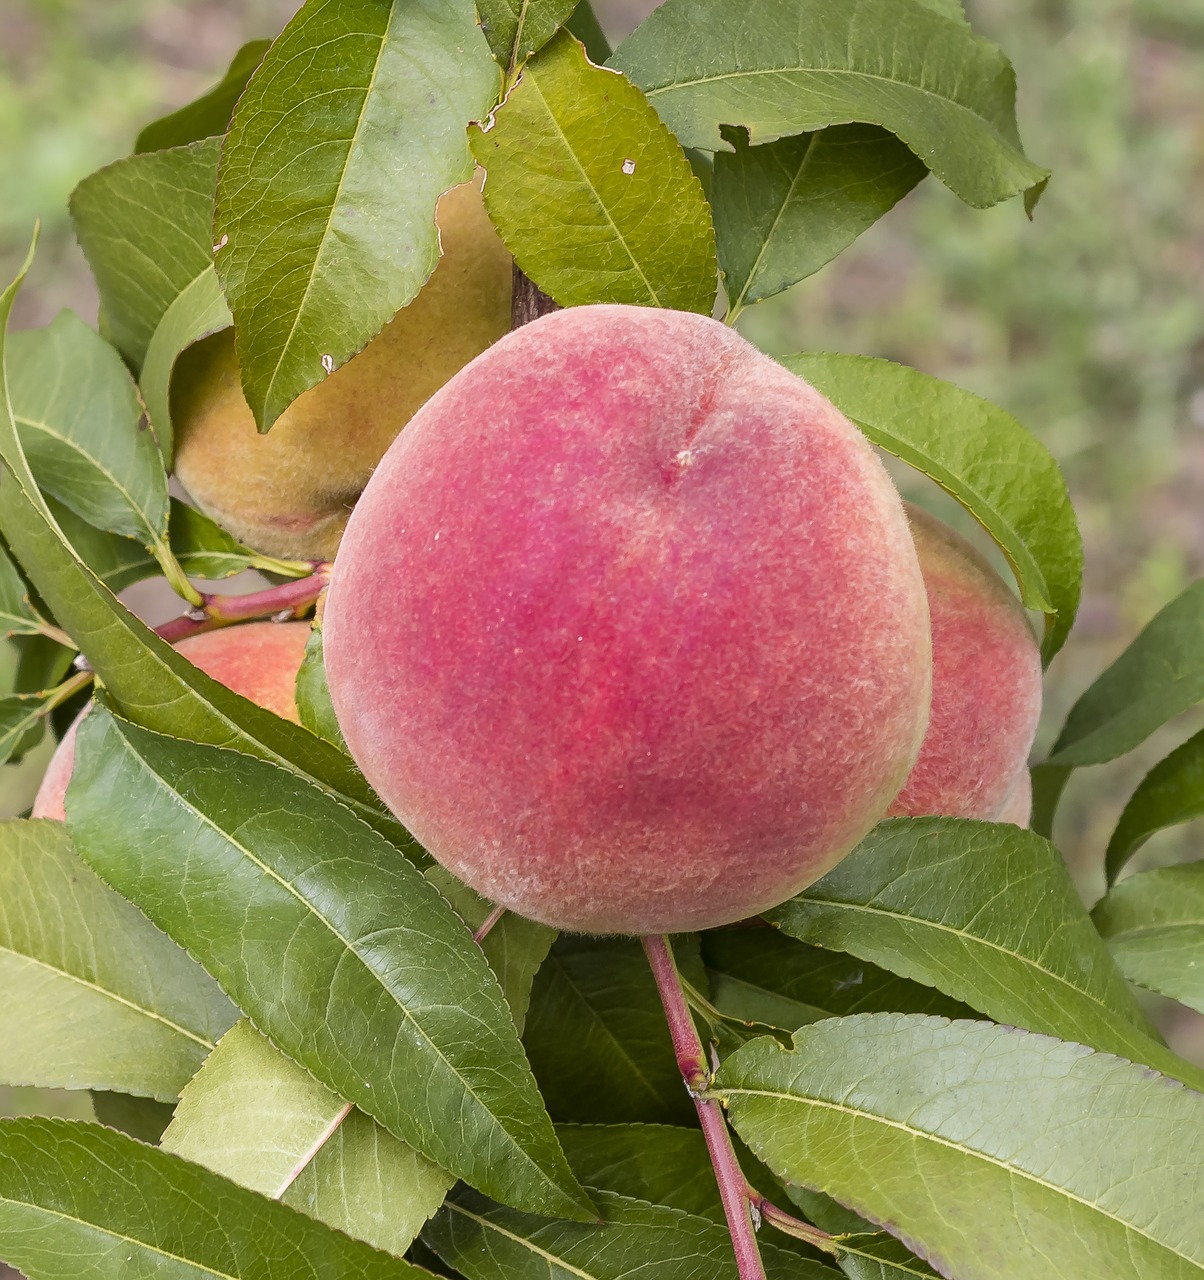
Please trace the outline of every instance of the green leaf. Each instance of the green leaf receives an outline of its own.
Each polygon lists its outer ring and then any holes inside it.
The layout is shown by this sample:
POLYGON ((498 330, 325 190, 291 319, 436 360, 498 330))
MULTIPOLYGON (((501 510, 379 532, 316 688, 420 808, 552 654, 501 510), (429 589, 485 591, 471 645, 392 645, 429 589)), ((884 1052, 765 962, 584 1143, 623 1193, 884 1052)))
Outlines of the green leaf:
POLYGON ((656 987, 639 943, 630 939, 592 939, 564 935, 553 945, 550 955, 536 977, 523 1041, 550 1113, 556 1120, 590 1122, 690 1121, 694 1113, 677 1065, 656 987))
POLYGON ((111 1129, 115 1129, 150 1145, 157 1145, 173 1115, 173 1105, 118 1092, 95 1090, 90 1094, 97 1121, 111 1129))
POLYGON ((234 1280, 321 1280, 353 1276, 360 1280, 430 1280, 427 1272, 375 1250, 282 1205, 275 1204, 208 1171, 106 1128, 75 1122, 33 1117, 0 1122, 0 1255, 34 1280, 97 1280, 101 1277, 154 1277, 158 1280, 196 1280, 203 1276, 234 1280))
POLYGON ((193 576, 210 580, 218 580, 251 569, 293 577, 307 575, 312 569, 310 562, 277 560, 244 546, 208 516, 192 506, 172 498, 169 533, 172 552, 186 572, 193 576))
POLYGON ((1204 1085, 1204 1071, 1178 1058, 1158 1042, 1084 910, 1059 852, 1041 837, 1012 826, 946 818, 894 819, 880 824, 854 852, 812 888, 766 915, 789 935, 819 946, 846 951, 916 981, 930 985, 999 1022, 1050 1034, 1140 1062, 1197 1087, 1204 1085))
POLYGON ((841 1252, 836 1261, 841 1271, 852 1280, 905 1280, 909 1277, 921 1277, 928 1280, 938 1274, 901 1242, 825 1195, 794 1184, 787 1184, 786 1191, 790 1198, 803 1212, 807 1220, 830 1234, 841 1236, 841 1252))
POLYGON ((738 1132, 779 1177, 824 1191, 900 1236, 943 1273, 964 1280, 1049 1280, 1054 1275, 1086 1280, 1197 1280, 1204 1265, 1204 1237, 1199 1228, 1199 1205, 1204 1202, 1204 1097, 1132 1064, 1047 1037, 995 1026, 910 1015, 876 1014, 824 1022, 799 1031, 789 1052, 766 1038, 746 1046, 724 1063, 716 1083, 738 1132))
MULTIPOLYGON (((544 962, 557 935, 555 930, 507 911, 490 929, 487 935, 479 944, 499 983, 517 1030, 522 1033, 530 1003, 534 978, 544 962)), ((494 906, 437 864, 424 870, 425 877, 442 895, 471 930, 477 931, 493 912, 494 906)))
POLYGON ((221 141, 215 138, 178 148, 124 158, 83 180, 71 195, 70 208, 76 234, 96 278, 110 338, 136 370, 141 368, 149 343, 169 307, 193 280, 213 267, 212 221, 221 141))
POLYGON ((950 1017, 973 1016, 969 1008, 938 991, 838 951, 825 951, 802 943, 773 930, 728 929, 702 934, 702 952, 710 983, 713 1004, 724 1014, 750 1022, 759 1022, 787 1031, 833 1016, 882 1011, 935 1014, 950 1017))
POLYGON ((32 738, 26 739, 53 707, 52 695, 48 691, 0 697, 0 765, 35 744, 32 738))
POLYGON ((4 544, 0 540, 0 638, 16 635, 38 635, 45 625, 32 604, 29 589, 4 544))
POLYGON ((346 751, 346 746, 333 709, 325 674, 321 625, 316 622, 307 641, 303 660, 296 677, 296 704, 301 723, 310 731, 346 751))
POLYGON ((232 318, 213 266, 209 265, 183 288, 161 317, 147 347, 141 374, 140 387, 158 447, 166 465, 171 466, 174 448, 174 433, 170 403, 170 383, 176 360, 184 350, 195 342, 230 326, 232 318))
POLYGON ((926 175, 927 169, 895 135, 876 127, 856 124, 833 127, 751 148, 742 130, 733 130, 731 138, 735 151, 716 154, 711 192, 719 260, 729 304, 729 321, 746 306, 774 295, 818 271, 886 213, 926 175))
POLYGON ((481 25, 495 57, 510 77, 526 59, 550 40, 576 7, 576 0, 478 0, 477 7, 481 25))
POLYGON ((1059 651, 1071 629, 1081 596, 1082 542, 1066 485, 1056 461, 1044 446, 1004 410, 955 386, 886 360, 835 354, 809 354, 786 357, 782 363, 816 387, 861 428, 873 443, 926 474, 961 503, 998 543, 1016 575, 1025 606, 1048 614, 1042 655, 1047 663, 1059 651))
MULTIPOLYGON (((122 605, 84 560, 41 494, 27 465, 6 390, 0 398, 0 497, 0 532, 56 620, 76 641, 116 705, 137 723, 273 759, 314 779, 413 857, 425 857, 407 832, 388 814, 345 754, 300 727, 254 705, 200 671, 159 638, 122 605)), ((32 260, 33 247, 17 279, 0 296, 0 368, 4 367, 5 330, 13 301, 32 260)), ((108 566, 120 577, 121 567, 120 563, 108 566)))
POLYGON ((55 522, 64 541, 76 558, 83 562, 91 574, 111 592, 116 593, 135 582, 159 575, 161 571, 154 557, 138 541, 98 529, 52 498, 46 498, 46 507, 55 522))
POLYGON ((878 125, 897 135, 961 200, 984 208, 1023 192, 1033 205, 1049 175, 1024 156, 1015 120, 1015 75, 999 48, 975 35, 964 22, 951 21, 915 0, 809 0, 785 5, 778 0, 667 0, 619 48, 611 62, 640 86, 683 145, 714 151, 728 148, 719 126, 745 126, 754 145, 832 125, 856 122, 878 125))
POLYGON ((168 529, 168 479, 152 435, 142 427, 142 409, 135 387, 119 354, 73 313, 64 310, 48 328, 15 333, 8 340, 6 367, 10 399, 27 461, 41 488, 95 527, 137 540, 148 548, 161 545, 168 529))
POLYGON ((0 1082, 52 1088, 112 1089, 172 1102, 237 1014, 213 981, 127 902, 105 886, 73 855, 64 824, 51 821, 9 821, 0 823, 0 1011, 0 1082))
POLYGON ((234 318, 245 397, 264 431, 296 397, 357 353, 420 290, 440 256, 434 210, 440 195, 473 173, 464 128, 488 114, 496 99, 500 77, 469 0, 393 4, 377 0, 307 0, 272 46, 239 102, 223 149, 216 215, 217 268, 234 318))
POLYGON ((590 65, 578 40, 563 31, 526 64, 520 81, 486 126, 469 133, 474 154, 487 173, 484 196, 487 211, 521 270, 562 306, 607 302, 666 307, 711 314, 717 289, 714 231, 702 188, 681 148, 635 86, 613 72, 590 65))
POLYGON ((1204 631, 1204 579, 1198 580, 1159 612, 1117 659, 1075 703, 1047 761, 1053 765, 1083 766, 1107 762, 1137 747, 1166 722, 1204 699, 1204 647, 1199 640, 1204 631))
POLYGON ((328 1088, 355 1104, 437 1164, 494 1195, 540 1212, 581 1215, 590 1211, 560 1151, 496 980, 463 923, 413 866, 339 803, 295 775, 259 759, 146 732, 98 708, 80 725, 75 773, 67 798, 68 825, 82 857, 206 967, 262 1032, 328 1088))
MULTIPOLYGON (((738 1280, 731 1240, 726 1226, 670 1208, 603 1191, 595 1193, 603 1221, 599 1225, 550 1221, 496 1206, 473 1193, 459 1194, 448 1201, 423 1232, 422 1239, 443 1261, 472 1280, 522 1280, 535 1276, 558 1280, 630 1280, 654 1276, 659 1280, 738 1280)), ((769 1280, 820 1280, 833 1272, 770 1246, 761 1245, 769 1280)))
POLYGON ((267 40, 256 40, 244 44, 235 55, 222 79, 199 98, 145 126, 135 141, 135 153, 157 151, 180 146, 225 133, 237 102, 251 75, 261 62, 271 42, 267 40))
POLYGON ((1134 853, 1159 831, 1204 817, 1204 733, 1198 733, 1167 756, 1143 779, 1126 806, 1109 843, 1106 855, 1107 883, 1112 884, 1134 853))
POLYGON ((1149 871, 1131 877, 1114 887, 1093 910, 1092 917, 1123 974, 1131 981, 1204 1013, 1204 861, 1149 871))
POLYGON ((163 1148, 390 1253, 403 1254, 429 1216, 439 1207, 454 1179, 358 1111, 347 1112, 346 1104, 277 1050, 245 1020, 233 1026, 182 1094, 174 1119, 163 1136, 163 1148))

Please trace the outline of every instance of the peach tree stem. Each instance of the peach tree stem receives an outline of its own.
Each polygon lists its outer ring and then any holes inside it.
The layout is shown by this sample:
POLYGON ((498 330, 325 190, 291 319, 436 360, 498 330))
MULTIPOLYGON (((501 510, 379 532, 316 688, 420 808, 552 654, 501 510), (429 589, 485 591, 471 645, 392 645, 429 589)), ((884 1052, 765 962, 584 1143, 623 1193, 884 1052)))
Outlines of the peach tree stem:
POLYGON ((189 636, 235 623, 253 619, 292 615, 314 603, 330 583, 330 564, 320 563, 310 576, 289 581, 262 591, 240 595, 205 594, 201 596, 201 605, 154 629, 159 636, 172 644, 189 636))
POLYGON ((710 1079, 705 1063, 703 1048, 687 1004, 671 948, 667 938, 649 935, 643 942, 666 1016, 679 1069, 695 1104, 716 1177, 733 1244, 740 1280, 765 1280, 766 1275, 758 1247, 746 1179, 738 1163, 722 1109, 716 1100, 703 1096, 710 1079))

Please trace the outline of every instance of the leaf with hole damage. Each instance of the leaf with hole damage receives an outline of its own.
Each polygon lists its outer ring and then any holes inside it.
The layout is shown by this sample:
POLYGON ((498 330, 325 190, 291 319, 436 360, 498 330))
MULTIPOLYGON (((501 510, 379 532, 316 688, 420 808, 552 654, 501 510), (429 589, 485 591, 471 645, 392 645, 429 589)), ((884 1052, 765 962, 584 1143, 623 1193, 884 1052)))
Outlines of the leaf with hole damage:
POLYGON ((127 902, 100 882, 73 854, 64 823, 49 821, 0 822, 0 987, 5 992, 0 1008, 0 1081, 10 1085, 117 1090, 172 1102, 237 1014, 211 978, 127 902))
POLYGON ((735 151, 716 154, 710 196, 730 317, 812 275, 839 254, 916 186, 928 170, 893 134, 874 126, 853 124, 833 127, 751 148, 742 131, 735 131, 731 139, 735 151))
POLYGON ((82 723, 67 809, 71 834, 83 859, 201 962, 262 1031, 329 1089, 356 1105, 437 1164, 493 1195, 536 1212, 580 1216, 591 1211, 560 1151, 497 981, 465 925, 415 867, 337 801, 297 776, 259 759, 146 732, 98 708, 82 723))
POLYGON ((856 122, 881 126, 900 138, 942 182, 969 204, 984 208, 1021 193, 1034 204, 1050 175, 1024 156, 1015 119, 1015 75, 999 48, 975 35, 965 23, 952 20, 913 0, 745 0, 666 0, 618 49, 610 62, 636 82, 684 145, 712 151, 728 148, 721 135, 721 125, 744 126, 754 145, 832 125, 856 122))
POLYGON ((473 173, 464 129, 470 121, 486 118, 497 97, 500 76, 469 0, 395 4, 374 0, 307 0, 271 47, 238 103, 223 149, 215 220, 216 266, 234 317, 244 392, 260 428, 266 431, 295 398, 359 352, 418 291, 435 268, 440 253, 434 212, 440 195, 473 173))
POLYGON ((1013 826, 946 818, 893 819, 880 824, 847 859, 803 894, 765 914, 787 934, 814 945, 845 951, 918 982, 926 983, 997 1021, 1055 1035, 1143 1063, 1197 1087, 1204 1085, 1204 1071, 1178 1058, 1159 1043, 1083 908, 1060 853, 1041 837, 1013 826))
POLYGON ((1114 887, 1092 911, 1093 919, 1122 972, 1130 981, 1204 1013, 1204 863, 1198 862, 1140 873, 1114 887))
POLYGON ((255 40, 245 44, 238 50, 221 80, 197 99, 152 122, 143 128, 135 142, 135 152, 157 151, 180 146, 225 133, 237 102, 251 75, 261 62, 271 42, 267 40, 255 40))
POLYGON ((344 1102, 276 1049, 244 1019, 228 1031, 195 1078, 187 1085, 161 1144, 165 1150, 192 1161, 390 1253, 403 1254, 429 1216, 439 1207, 454 1179, 356 1109, 348 1113, 344 1102))
POLYGON ((580 42, 563 31, 526 64, 521 79, 487 125, 470 133, 474 155, 487 172, 484 194, 487 211, 518 265, 543 291, 563 306, 605 302, 667 307, 710 314, 717 290, 714 230, 702 188, 679 145, 638 90, 623 77, 588 63, 580 42))
POLYGON ((84 179, 71 195, 70 210, 76 234, 98 284, 109 337, 136 370, 140 369, 152 338, 168 308, 192 281, 213 267, 212 223, 221 140, 216 138, 177 148, 124 158, 84 179))
POLYGON ((1059 651, 1071 629, 1080 599, 1083 561, 1082 541, 1065 482, 1058 465, 1046 448, 1012 416, 989 402, 948 383, 886 360, 828 353, 788 356, 781 362, 831 399, 876 445, 924 473, 957 499, 998 543, 1016 575, 1025 606, 1047 614, 1042 652, 1046 663, 1059 651))
POLYGON ((827 1021, 798 1031, 792 1051, 764 1038, 746 1046, 724 1062, 715 1085, 739 1134, 778 1177, 823 1191, 871 1220, 882 1223, 942 1272, 966 1280, 1046 1280, 1055 1275, 1087 1280, 1197 1280, 1204 1267, 1204 1238, 1199 1229, 1199 1205, 1204 1202, 1204 1096, 1131 1063, 1051 1038, 992 1025, 911 1015, 877 1014, 827 1021))
POLYGON ((233 1280, 324 1280, 351 1275, 360 1280, 429 1280, 428 1273, 240 1187, 211 1172, 128 1137, 93 1124, 31 1117, 0 1121, 0 1255, 35 1280, 93 1280, 98 1277, 154 1276, 158 1280, 194 1280, 202 1275, 233 1280))

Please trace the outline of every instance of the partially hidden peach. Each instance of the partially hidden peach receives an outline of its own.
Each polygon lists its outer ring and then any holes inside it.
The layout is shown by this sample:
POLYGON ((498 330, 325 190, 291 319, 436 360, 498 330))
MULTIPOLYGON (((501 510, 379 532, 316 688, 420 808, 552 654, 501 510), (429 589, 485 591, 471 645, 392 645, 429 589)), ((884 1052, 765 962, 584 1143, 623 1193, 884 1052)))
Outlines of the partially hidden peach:
POLYGON ((508 330, 513 263, 484 211, 478 180, 456 187, 441 199, 437 214, 443 253, 435 272, 419 293, 361 353, 293 402, 266 435, 259 434, 242 389, 231 329, 191 346, 179 359, 172 380, 172 411, 176 437, 174 473, 197 505, 245 543, 272 556, 332 559, 349 512, 377 462, 416 409, 453 374, 508 330))
POLYGON ((703 928, 739 920, 790 897, 839 861, 883 814, 914 762, 926 724, 931 672, 926 597, 901 501, 865 439, 820 394, 709 317, 603 304, 561 311, 515 331, 469 365, 422 408, 383 460, 351 517, 337 560, 323 623, 327 674, 336 714, 352 754, 380 795, 441 863, 483 895, 521 914, 570 931, 639 934, 703 928))
POLYGON ((1023 828, 1029 827, 1032 819, 1033 798, 1031 772, 1025 767, 1014 783, 1010 792, 1001 809, 995 818, 996 822, 1013 824, 1023 828))
POLYGON ((993 820, 999 815, 1028 759, 1037 728, 1042 698, 1042 667, 1039 645, 1020 601, 980 554, 945 523, 911 505, 908 513, 927 590, 932 633, 933 675, 931 716, 919 760, 889 812, 893 815, 938 815, 993 820))
MULTIPOLYGON (((310 630, 308 622, 257 622, 195 635, 180 641, 175 647, 202 671, 245 697, 287 719, 298 722, 294 687, 310 630)), ((79 724, 89 708, 85 708, 66 732, 51 759, 36 796, 31 815, 36 818, 65 819, 65 797, 74 766, 76 732, 79 724)))

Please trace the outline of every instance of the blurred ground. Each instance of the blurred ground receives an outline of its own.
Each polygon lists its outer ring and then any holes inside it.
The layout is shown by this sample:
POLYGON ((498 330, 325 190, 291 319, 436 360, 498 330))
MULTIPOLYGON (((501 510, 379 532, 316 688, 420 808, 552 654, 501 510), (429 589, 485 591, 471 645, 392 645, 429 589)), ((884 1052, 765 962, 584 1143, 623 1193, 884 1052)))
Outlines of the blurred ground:
MULTIPOLYGON (((975 26, 1002 44, 1018 67, 1022 130, 1030 156, 1054 168, 1054 178, 1030 225, 1017 202, 982 214, 964 207, 931 178, 826 272, 744 316, 741 329, 768 351, 835 349, 895 358, 983 393, 1011 410, 1051 448, 1066 471, 1087 543, 1086 593, 1076 633, 1049 673, 1044 745, 1071 703, 1158 608, 1204 572, 1204 12, 1204 0, 968 0, 975 26)), ((106 0, 3 0, 0 12, 0 275, 10 278, 37 215, 46 228, 37 273, 19 302, 18 326, 43 325, 65 304, 95 320, 95 294, 66 219, 66 197, 77 179, 126 152, 140 124, 205 89, 243 40, 276 33, 294 6, 279 0, 106 0)), ((1079 773, 1067 794, 1056 836, 1088 900, 1100 892, 1102 851, 1125 800, 1148 767, 1204 722, 1204 714, 1186 718, 1126 761, 1079 773)), ((1155 838, 1139 858, 1140 867, 1204 856, 1204 824, 1155 838)), ((645 0, 595 0, 611 37, 619 37, 654 5, 645 0)), ((1184 1021, 1174 1029, 1179 1048, 1204 1062, 1204 1020, 1184 1021)), ((39 765, 0 793, 0 811, 19 811, 39 765)))

